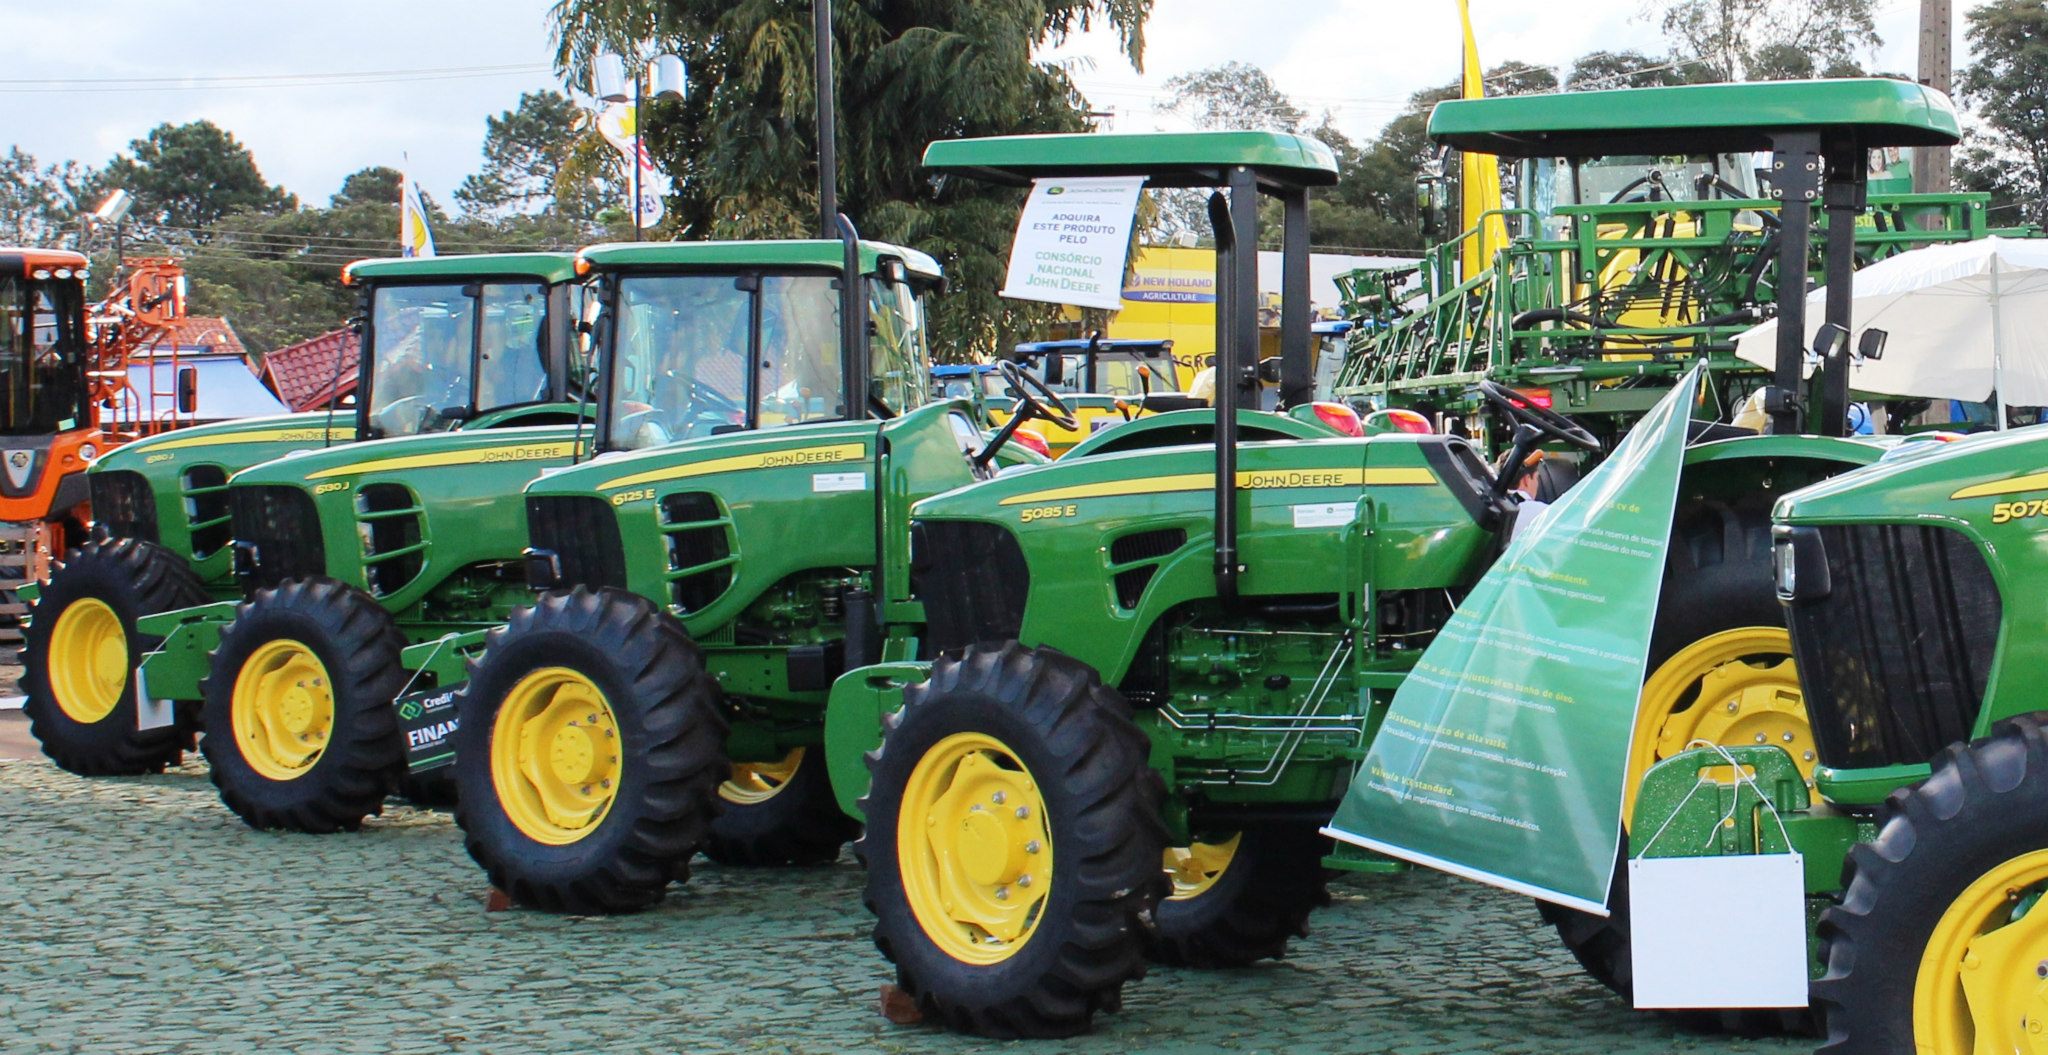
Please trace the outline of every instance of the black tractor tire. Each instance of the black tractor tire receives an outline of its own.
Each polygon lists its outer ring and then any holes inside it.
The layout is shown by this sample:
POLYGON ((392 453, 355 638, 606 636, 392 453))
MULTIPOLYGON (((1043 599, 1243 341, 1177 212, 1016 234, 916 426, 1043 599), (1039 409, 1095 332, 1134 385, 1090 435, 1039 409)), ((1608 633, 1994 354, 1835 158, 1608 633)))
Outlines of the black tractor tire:
MULTIPOLYGON (((2034 714, 1999 723, 1985 740, 1950 746, 1935 761, 1932 774, 1919 784, 1896 791, 1886 801, 1876 841, 1854 847, 1845 868, 1846 890, 1839 904, 1825 911, 1818 928, 1827 969, 1813 990, 1827 1033, 1820 1055, 1888 1055, 1916 1050, 1915 1013, 1917 976, 1932 933, 1959 896, 1982 877, 2019 856, 2048 849, 2048 714, 2034 714)), ((2004 1039, 1989 1045, 1979 1036, 1979 1050, 2005 1050, 2004 1039)), ((2013 1036, 2016 1051, 2035 1038, 2013 1036)), ((2048 950, 2027 950, 2030 961, 2036 953, 2048 958, 2048 950)), ((2002 1026, 2025 1032, 2016 1021, 2002 1026)))
POLYGON ((1232 968, 1283 957, 1289 939, 1308 936, 1307 918, 1313 910, 1331 903, 1322 860, 1330 851, 1329 841, 1311 824, 1271 824, 1246 829, 1230 863, 1209 888, 1191 897, 1162 899, 1154 911, 1155 927, 1149 937, 1146 954, 1155 962, 1177 967, 1232 968))
POLYGON ((201 746, 224 804, 253 828, 321 834, 358 830, 365 818, 379 814, 385 798, 395 790, 404 771, 405 750, 392 701, 408 679, 399 659, 406 642, 391 616, 368 592, 330 578, 295 579, 261 591, 238 608, 235 619, 224 629, 205 680, 201 746), (333 710, 326 745, 304 769, 287 777, 267 775, 251 762, 238 738, 234 715, 236 685, 244 669, 260 648, 281 640, 296 641, 310 651, 328 675, 333 710))
POLYGON ((209 596, 188 563, 169 550, 137 538, 88 543, 71 551, 43 586, 24 635, 23 666, 24 711, 45 755, 58 766, 79 776, 115 776, 158 772, 180 761, 190 732, 175 725, 146 731, 137 730, 135 669, 142 655, 159 642, 139 634, 135 623, 140 617, 207 603, 209 596), (75 602, 96 598, 115 614, 128 646, 127 675, 114 708, 96 721, 82 722, 68 714, 55 697, 50 678, 51 636, 60 618, 75 602))
POLYGON ((905 689, 905 706, 885 720, 884 742, 867 757, 873 783, 861 803, 868 826, 854 850, 868 869, 864 901, 876 917, 875 945, 896 965, 898 984, 927 1018, 958 1031, 988 1037, 1070 1037, 1088 1030, 1095 1012, 1119 1008, 1123 984, 1144 975, 1144 933, 1167 884, 1161 865, 1167 837, 1161 817, 1163 785, 1147 765, 1149 744, 1123 699, 1086 664, 1060 654, 1010 643, 974 647, 935 662, 929 681, 905 689), (907 892, 897 842, 906 785, 926 755, 948 738, 965 732, 992 737, 1008 750, 1036 787, 1055 862, 1035 928, 1006 958, 979 966, 951 956, 920 924, 907 892))
MULTIPOLYGON (((1699 504, 1682 513, 1674 527, 1649 647, 1646 677, 1691 644, 1723 631, 1752 626, 1785 627, 1786 621, 1771 580, 1770 523, 1767 498, 1732 506, 1711 502, 1699 504)), ((1608 918, 1541 902, 1541 917, 1556 929, 1562 941, 1590 976, 1628 1001, 1633 998, 1625 832, 1610 889, 1608 918)), ((1810 1011, 1760 1009, 1675 1013, 1692 1027, 1749 1036, 1814 1032, 1814 1019, 1810 1011)))
POLYGON ((515 610, 506 626, 493 631, 459 698, 456 743, 457 822, 465 834, 465 846, 496 887, 518 904, 554 913, 601 915, 639 911, 660 902, 669 883, 688 878, 688 859, 704 844, 719 803, 716 788, 730 773, 724 747, 728 724, 717 682, 705 673, 701 651, 672 616, 640 596, 609 588, 594 592, 581 588, 544 594, 531 606, 515 610), (590 681, 610 708, 620 749, 617 790, 599 821, 569 842, 551 843, 532 836, 514 820, 497 788, 493 753, 496 721, 507 698, 530 674, 563 667, 590 681))
POLYGON ((793 774, 767 798, 747 802, 737 801, 726 783, 720 789, 722 811, 713 822, 703 853, 712 860, 729 866, 814 866, 836 862, 844 845, 859 833, 859 823, 842 810, 832 788, 822 746, 805 749, 793 774))

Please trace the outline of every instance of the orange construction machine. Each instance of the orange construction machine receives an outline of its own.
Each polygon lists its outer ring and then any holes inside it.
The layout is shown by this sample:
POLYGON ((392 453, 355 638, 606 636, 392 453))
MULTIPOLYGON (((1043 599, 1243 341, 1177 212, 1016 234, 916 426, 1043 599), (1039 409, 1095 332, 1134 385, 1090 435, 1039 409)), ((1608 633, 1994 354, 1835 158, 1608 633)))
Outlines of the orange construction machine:
POLYGON ((196 402, 196 373, 178 363, 176 323, 184 313, 184 276, 176 260, 151 258, 128 261, 126 280, 105 299, 89 307, 86 301, 87 257, 62 250, 0 248, 0 596, 0 626, 17 623, 13 589, 45 577, 50 559, 85 541, 90 517, 85 469, 101 452, 128 440, 187 423, 196 402), (149 369, 130 372, 131 363, 146 363, 149 369))

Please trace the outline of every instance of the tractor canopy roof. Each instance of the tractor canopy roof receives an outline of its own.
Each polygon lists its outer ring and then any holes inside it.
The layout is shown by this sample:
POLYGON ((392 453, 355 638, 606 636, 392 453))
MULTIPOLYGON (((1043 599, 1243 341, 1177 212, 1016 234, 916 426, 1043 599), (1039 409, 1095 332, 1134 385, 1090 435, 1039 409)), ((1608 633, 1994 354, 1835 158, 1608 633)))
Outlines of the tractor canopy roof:
POLYGON ((1243 165, 1254 170, 1264 184, 1286 187, 1323 186, 1337 182, 1337 169, 1333 155, 1324 143, 1304 135, 1258 131, 1207 131, 1180 133, 1085 133, 1022 135, 934 141, 924 155, 925 167, 1011 185, 1022 185, 1041 178, 1105 176, 1144 176, 1152 187, 1220 187, 1226 169, 1243 165))
MULTIPOLYGON (((713 241, 610 243, 588 247, 579 254, 579 260, 601 269, 648 267, 757 268, 803 267, 842 269, 845 257, 845 245, 838 240, 801 240, 713 241)), ((860 243, 862 273, 873 274, 884 259, 898 259, 911 274, 936 281, 943 276, 938 262, 930 256, 916 250, 887 243, 864 240, 860 243)))
POLYGON ((0 247, 0 277, 30 277, 35 270, 60 268, 83 269, 88 268, 88 259, 81 254, 69 251, 34 248, 0 247))
POLYGON ((1921 85, 1893 79, 1870 78, 1773 82, 1725 83, 1512 96, 1439 102, 1427 125, 1431 139, 1460 149, 1509 157, 1592 157, 1610 155, 1704 154, 1770 150, 1777 135, 1807 131, 1860 148, 1952 145, 1960 139, 1959 121, 1947 95, 1921 85))
POLYGON ((343 271, 345 285, 361 280, 461 279, 498 276, 531 277, 550 283, 572 281, 575 277, 575 254, 564 252, 457 255, 408 258, 384 258, 360 260, 347 265, 343 271))

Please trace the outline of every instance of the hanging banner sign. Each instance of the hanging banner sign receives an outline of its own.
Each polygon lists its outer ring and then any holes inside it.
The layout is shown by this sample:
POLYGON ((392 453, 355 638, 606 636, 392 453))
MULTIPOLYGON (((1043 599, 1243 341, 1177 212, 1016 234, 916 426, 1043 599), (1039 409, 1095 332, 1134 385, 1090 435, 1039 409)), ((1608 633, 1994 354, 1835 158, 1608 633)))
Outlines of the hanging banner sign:
POLYGON ((645 139, 638 134, 636 108, 632 103, 611 103, 598 114, 597 126, 600 133, 622 156, 628 167, 626 178, 628 190, 633 186, 633 169, 637 166, 639 173, 639 200, 637 204, 640 228, 657 226, 665 214, 665 199, 671 188, 669 178, 656 167, 646 148, 645 139))
POLYGON ((1697 368, 1634 428, 1607 460, 1552 505, 1537 524, 1525 527, 1458 608, 1400 687, 1349 793, 1325 832, 1337 840, 1602 916, 1620 843, 1624 780, 1674 511, 1689 417, 1700 377, 1697 368))
POLYGON ((1010 258, 1004 297, 1111 310, 1122 308, 1122 280, 1142 177, 1037 179, 1020 218, 1010 258))

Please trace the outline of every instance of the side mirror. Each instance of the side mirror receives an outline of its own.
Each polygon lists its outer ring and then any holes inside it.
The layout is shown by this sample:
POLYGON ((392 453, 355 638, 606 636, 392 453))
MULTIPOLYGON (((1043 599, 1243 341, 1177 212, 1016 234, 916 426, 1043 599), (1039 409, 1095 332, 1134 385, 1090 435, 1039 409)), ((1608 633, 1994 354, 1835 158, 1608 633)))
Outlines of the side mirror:
POLYGON ((190 415, 196 413, 198 398, 198 369, 193 366, 185 366, 178 369, 176 381, 176 404, 177 412, 182 415, 190 415))
POLYGON ((1888 331, 1875 328, 1867 328, 1860 339, 1857 354, 1859 358, 1871 361, 1881 360, 1888 338, 1888 331))
POLYGON ((1811 348, 1811 354, 1817 359, 1824 361, 1841 354, 1847 347, 1850 334, 1846 327, 1834 323, 1824 323, 1817 332, 1811 348))

